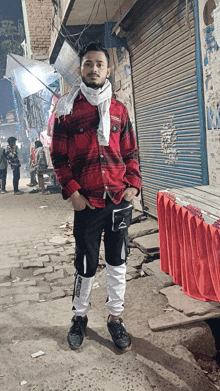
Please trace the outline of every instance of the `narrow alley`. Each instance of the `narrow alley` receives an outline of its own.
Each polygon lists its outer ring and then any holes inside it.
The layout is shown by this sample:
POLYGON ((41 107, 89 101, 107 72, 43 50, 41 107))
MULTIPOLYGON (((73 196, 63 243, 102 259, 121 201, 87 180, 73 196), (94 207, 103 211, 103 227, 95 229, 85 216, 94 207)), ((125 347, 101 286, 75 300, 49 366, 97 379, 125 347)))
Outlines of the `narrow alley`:
MULTIPOLYGON (((15 197, 11 190, 0 198, 1 221, 0 302, 2 311, 0 323, 1 335, 1 360, 0 381, 2 390, 57 391, 67 390, 72 391, 113 391, 131 390, 140 391, 152 390, 165 391, 187 390, 196 391, 211 391, 216 389, 210 382, 187 348, 195 349, 200 345, 200 350, 212 354, 215 349, 212 335, 205 322, 155 332, 150 329, 148 319, 163 313, 167 302, 166 297, 158 293, 165 284, 158 277, 141 272, 141 267, 146 256, 141 250, 132 245, 128 262, 126 304, 123 318, 132 337, 132 350, 122 355, 114 347, 107 329, 107 311, 104 306, 106 297, 105 264, 102 246, 100 252, 100 265, 93 288, 87 335, 82 347, 77 351, 70 351, 66 338, 71 318, 71 299, 74 277, 73 257, 74 253, 74 240, 70 232, 72 228, 73 211, 70 203, 62 201, 60 193, 47 195, 31 193, 23 185, 24 194, 15 197), (32 358, 33 353, 39 353, 38 357, 32 358), (207 341, 202 341, 204 334, 207 341)), ((25 181, 24 177, 21 181, 21 188, 25 181)))

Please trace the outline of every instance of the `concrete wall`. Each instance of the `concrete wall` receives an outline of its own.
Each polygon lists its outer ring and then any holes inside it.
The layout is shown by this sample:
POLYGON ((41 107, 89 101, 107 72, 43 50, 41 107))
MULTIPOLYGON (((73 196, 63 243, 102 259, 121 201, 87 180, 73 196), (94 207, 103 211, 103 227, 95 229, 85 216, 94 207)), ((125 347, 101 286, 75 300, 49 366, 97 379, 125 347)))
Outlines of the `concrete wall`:
POLYGON ((200 30, 202 57, 204 81, 205 108, 206 112, 207 147, 209 178, 209 184, 215 186, 220 186, 220 25, 219 30, 216 24, 216 20, 213 16, 212 11, 214 9, 214 16, 218 11, 218 19, 220 22, 220 0, 199 0, 199 8, 200 30))
POLYGON ((135 131, 135 119, 134 108, 133 93, 131 71, 131 67, 129 53, 125 48, 121 47, 122 48, 115 48, 109 49, 109 53, 111 58, 112 78, 113 90, 115 99, 120 101, 125 104, 128 109, 129 115, 134 129, 135 131))
POLYGON ((51 39, 51 28, 52 18, 55 11, 51 0, 22 0, 22 5, 25 25, 26 39, 27 40, 28 56, 38 60, 44 60, 49 58, 49 50, 51 39))

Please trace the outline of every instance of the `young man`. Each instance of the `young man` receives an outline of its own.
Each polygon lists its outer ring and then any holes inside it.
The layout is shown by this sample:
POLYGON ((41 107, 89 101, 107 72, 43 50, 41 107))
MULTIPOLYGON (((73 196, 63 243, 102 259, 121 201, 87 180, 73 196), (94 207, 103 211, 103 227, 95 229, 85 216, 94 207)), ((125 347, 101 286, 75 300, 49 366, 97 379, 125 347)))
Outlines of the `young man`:
POLYGON ((122 351, 129 350, 131 343, 130 338, 125 328, 120 315, 124 308, 125 281, 128 237, 128 228, 131 217, 131 208, 130 202, 141 190, 141 180, 137 156, 137 147, 134 134, 126 107, 120 102, 113 99, 111 85, 108 79, 110 73, 108 51, 98 43, 91 43, 79 53, 80 61, 79 74, 82 79, 79 92, 71 92, 59 100, 56 107, 57 119, 55 120, 51 151, 52 160, 57 177, 62 187, 62 194, 64 199, 70 198, 75 211, 74 222, 74 234, 76 243, 75 256, 76 277, 73 295, 73 308, 74 314, 71 327, 67 337, 69 345, 72 349, 77 349, 82 344, 85 333, 90 302, 90 295, 98 263, 99 250, 103 230, 106 262, 106 277, 108 298, 106 304, 110 312, 107 325, 115 346, 122 351))
POLYGON ((19 191, 18 186, 20 178, 20 167, 21 165, 18 157, 18 153, 16 143, 16 138, 14 137, 9 137, 7 141, 8 142, 8 146, 6 148, 6 156, 7 160, 10 164, 13 171, 13 182, 14 194, 17 195, 23 194, 23 192, 21 191, 19 191))

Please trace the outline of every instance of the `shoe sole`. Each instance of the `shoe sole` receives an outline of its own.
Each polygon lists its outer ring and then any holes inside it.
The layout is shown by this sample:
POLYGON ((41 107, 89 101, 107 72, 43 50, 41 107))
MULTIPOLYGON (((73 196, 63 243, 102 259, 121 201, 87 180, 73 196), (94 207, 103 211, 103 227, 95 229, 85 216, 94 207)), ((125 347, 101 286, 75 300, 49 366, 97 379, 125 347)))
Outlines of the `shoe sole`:
POLYGON ((79 350, 82 345, 81 344, 78 348, 77 346, 73 346, 69 345, 69 348, 72 350, 79 350))
POLYGON ((130 345, 128 347, 124 348, 123 349, 118 347, 114 344, 114 346, 117 350, 118 351, 122 353, 124 353, 130 351, 132 347, 132 343, 130 343, 130 345))

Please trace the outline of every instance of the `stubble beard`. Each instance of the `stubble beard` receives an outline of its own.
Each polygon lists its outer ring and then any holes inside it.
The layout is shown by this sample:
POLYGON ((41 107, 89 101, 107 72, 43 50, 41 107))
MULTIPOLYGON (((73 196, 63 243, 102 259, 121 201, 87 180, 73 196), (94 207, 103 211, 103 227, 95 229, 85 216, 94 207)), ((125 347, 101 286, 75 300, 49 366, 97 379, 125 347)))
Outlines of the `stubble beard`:
POLYGON ((87 87, 94 89, 98 89, 103 87, 105 83, 106 79, 105 79, 103 83, 98 84, 96 83, 92 83, 94 82, 90 83, 86 82, 84 77, 82 77, 82 80, 87 87))

